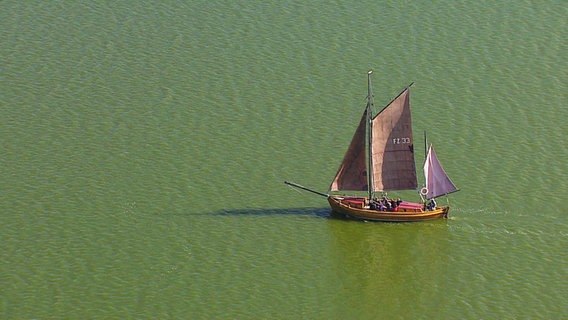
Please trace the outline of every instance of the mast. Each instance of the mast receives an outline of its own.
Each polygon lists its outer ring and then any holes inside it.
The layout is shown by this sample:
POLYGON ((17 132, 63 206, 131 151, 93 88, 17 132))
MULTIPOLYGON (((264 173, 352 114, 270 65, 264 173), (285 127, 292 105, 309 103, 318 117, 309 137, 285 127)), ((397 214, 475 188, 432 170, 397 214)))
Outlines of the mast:
POLYGON ((426 130, 424 130, 424 158, 426 162, 428 152, 427 143, 427 137, 426 130))
POLYGON ((368 158, 368 171, 367 169, 368 185, 369 199, 371 201, 374 187, 373 184, 373 170, 372 147, 372 121, 373 117, 372 114, 373 98, 371 86, 371 75, 374 71, 370 70, 368 72, 368 84, 367 109, 367 119, 368 125, 367 132, 368 136, 367 140, 368 158))
MULTIPOLYGON (((424 131, 424 164, 426 164, 428 160, 428 156, 427 139, 427 134, 425 129, 424 131)), ((422 194, 422 189, 423 191, 425 187, 427 191, 428 190, 427 188, 426 173, 424 179, 423 187, 419 193, 423 203, 425 204, 426 202, 426 198, 424 197, 428 195, 427 194, 425 195, 422 194)))

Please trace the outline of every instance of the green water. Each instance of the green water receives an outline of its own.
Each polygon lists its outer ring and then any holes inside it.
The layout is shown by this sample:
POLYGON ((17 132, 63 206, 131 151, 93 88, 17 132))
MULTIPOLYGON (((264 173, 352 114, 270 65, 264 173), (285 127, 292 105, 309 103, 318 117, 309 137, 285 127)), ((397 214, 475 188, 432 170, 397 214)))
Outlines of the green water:
MULTIPOLYGON (((568 148, 566 142, 568 59, 568 8, 563 1, 479 1, 372 1, 324 2, 286 1, 278 3, 210 0, 146 2, 0 1, 0 226, 0 319, 493 319, 568 319, 568 212, 563 204, 568 192, 568 148), (413 80, 413 127, 418 136, 426 129, 446 170, 461 191, 450 196, 452 208, 450 220, 408 224, 363 223, 331 218, 324 198, 289 188, 281 182, 291 180, 325 192, 341 160, 365 105, 367 69, 374 69, 375 104, 384 105, 413 80)), ((394 195, 417 201, 414 191, 394 195)), ((418 163, 424 156, 417 147, 418 163)))

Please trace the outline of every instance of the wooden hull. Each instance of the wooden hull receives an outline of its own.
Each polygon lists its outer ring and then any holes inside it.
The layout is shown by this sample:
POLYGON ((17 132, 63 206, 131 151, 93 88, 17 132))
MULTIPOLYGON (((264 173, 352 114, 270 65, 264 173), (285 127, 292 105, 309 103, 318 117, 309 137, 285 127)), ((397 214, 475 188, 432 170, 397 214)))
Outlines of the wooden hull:
POLYGON ((370 209, 364 206, 359 206, 350 201, 346 201, 344 197, 328 196, 327 199, 333 211, 353 219, 377 221, 393 222, 420 221, 447 218, 449 209, 448 206, 437 207, 433 210, 422 210, 421 208, 404 210, 400 210, 396 212, 390 211, 382 211, 370 209))

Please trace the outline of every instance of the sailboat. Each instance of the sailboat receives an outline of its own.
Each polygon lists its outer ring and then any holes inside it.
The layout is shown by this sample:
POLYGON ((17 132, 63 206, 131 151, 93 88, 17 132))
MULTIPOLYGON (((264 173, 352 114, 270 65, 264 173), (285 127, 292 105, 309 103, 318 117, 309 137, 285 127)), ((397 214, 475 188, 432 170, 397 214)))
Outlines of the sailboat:
POLYGON ((449 206, 437 206, 435 199, 458 190, 444 170, 437 157, 433 147, 429 147, 424 165, 425 184, 420 190, 420 203, 392 199, 388 198, 388 191, 411 190, 418 190, 412 130, 410 102, 410 84, 404 90, 376 115, 372 114, 374 105, 371 85, 372 69, 368 73, 368 87, 367 104, 344 158, 329 188, 330 192, 367 191, 367 196, 350 196, 324 193, 313 190, 292 182, 285 181, 286 184, 326 197, 332 210, 347 217, 362 220, 403 222, 448 218, 449 206))

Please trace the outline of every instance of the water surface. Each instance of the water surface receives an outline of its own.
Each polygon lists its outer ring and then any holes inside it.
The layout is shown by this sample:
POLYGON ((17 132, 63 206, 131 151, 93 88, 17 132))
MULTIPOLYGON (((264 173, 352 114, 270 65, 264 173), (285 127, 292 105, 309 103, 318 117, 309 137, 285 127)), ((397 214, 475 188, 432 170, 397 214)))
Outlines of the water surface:
MULTIPOLYGON (((568 148, 564 142, 568 76, 566 30, 567 7, 560 0, 537 3, 518 1, 468 3, 442 0, 421 4, 410 1, 314 2, 211 1, 119 2, 1 2, 0 7, 0 120, 1 160, 0 314, 7 319, 58 318, 190 318, 347 319, 568 318, 567 210, 562 205, 568 191, 568 148), (342 158, 365 106, 367 69, 374 69, 375 105, 383 106, 413 80, 413 127, 418 136, 426 129, 446 170, 462 191, 451 196, 451 219, 411 224, 362 223, 332 218, 324 198, 287 187, 282 181, 291 180, 325 192, 342 158)), ((391 194, 417 201, 417 194, 411 191, 391 194)), ((416 148, 418 164, 423 159, 422 148, 416 148)))

